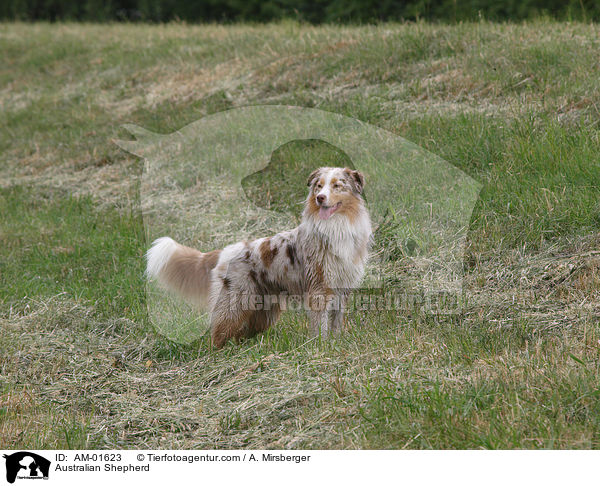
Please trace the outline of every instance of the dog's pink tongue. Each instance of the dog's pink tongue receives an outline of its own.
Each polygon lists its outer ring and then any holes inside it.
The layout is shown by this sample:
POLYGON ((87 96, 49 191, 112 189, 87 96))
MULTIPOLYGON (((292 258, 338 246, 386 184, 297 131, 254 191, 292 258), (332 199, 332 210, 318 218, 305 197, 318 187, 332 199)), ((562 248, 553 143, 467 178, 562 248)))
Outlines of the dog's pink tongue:
POLYGON ((336 206, 332 206, 328 208, 323 208, 322 206, 319 210, 319 217, 324 220, 326 220, 330 218, 332 214, 336 211, 337 207, 336 206))

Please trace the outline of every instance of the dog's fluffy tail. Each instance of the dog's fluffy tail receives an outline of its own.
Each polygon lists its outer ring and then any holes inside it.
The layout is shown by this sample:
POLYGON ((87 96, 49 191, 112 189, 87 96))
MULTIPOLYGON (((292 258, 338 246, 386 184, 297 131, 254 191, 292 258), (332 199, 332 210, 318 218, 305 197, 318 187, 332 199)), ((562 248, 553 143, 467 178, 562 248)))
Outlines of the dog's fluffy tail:
POLYGON ((146 274, 149 279, 156 280, 163 286, 189 300, 205 305, 208 300, 211 278, 211 271, 217 265, 220 250, 205 253, 179 244, 169 237, 163 237, 154 241, 151 247, 146 254, 147 262, 146 274))

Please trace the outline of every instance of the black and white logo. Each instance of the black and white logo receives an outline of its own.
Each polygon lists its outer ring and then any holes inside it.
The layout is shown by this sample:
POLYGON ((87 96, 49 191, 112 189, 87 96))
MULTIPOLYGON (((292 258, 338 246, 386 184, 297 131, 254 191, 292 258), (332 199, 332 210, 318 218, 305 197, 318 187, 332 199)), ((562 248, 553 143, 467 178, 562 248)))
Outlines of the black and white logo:
POLYGON ((8 455, 4 454, 6 469, 6 478, 9 483, 14 483, 17 478, 22 479, 48 479, 51 461, 35 453, 25 451, 21 451, 8 455))

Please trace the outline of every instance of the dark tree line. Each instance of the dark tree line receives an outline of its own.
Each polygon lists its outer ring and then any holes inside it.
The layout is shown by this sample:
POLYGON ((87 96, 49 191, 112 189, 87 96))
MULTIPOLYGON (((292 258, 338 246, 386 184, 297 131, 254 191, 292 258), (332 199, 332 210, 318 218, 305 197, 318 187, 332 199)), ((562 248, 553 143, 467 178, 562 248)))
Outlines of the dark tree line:
POLYGON ((0 0, 0 18, 6 20, 35 20, 126 21, 165 22, 173 20, 184 20, 190 22, 234 22, 241 21, 264 22, 289 18, 312 23, 331 23, 335 22, 366 23, 389 20, 412 20, 421 19, 448 22, 475 20, 481 17, 494 21, 531 19, 541 16, 548 16, 563 20, 600 20, 600 1, 594 0, 370 0, 163 0, 0 0))

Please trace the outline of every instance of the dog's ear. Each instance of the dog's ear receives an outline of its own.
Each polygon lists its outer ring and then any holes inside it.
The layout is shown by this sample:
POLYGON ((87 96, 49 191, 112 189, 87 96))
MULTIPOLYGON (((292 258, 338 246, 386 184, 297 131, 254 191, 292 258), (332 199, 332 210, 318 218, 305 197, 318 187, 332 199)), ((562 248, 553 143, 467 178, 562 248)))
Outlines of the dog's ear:
POLYGON ((362 194, 364 186, 365 180, 364 176, 361 172, 347 168, 345 168, 344 171, 349 177, 354 188, 358 194, 362 194))
POLYGON ((320 170, 320 168, 315 170, 309 175, 307 182, 307 186, 311 186, 315 179, 319 176, 321 168, 320 170))

